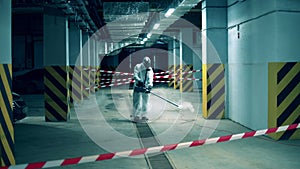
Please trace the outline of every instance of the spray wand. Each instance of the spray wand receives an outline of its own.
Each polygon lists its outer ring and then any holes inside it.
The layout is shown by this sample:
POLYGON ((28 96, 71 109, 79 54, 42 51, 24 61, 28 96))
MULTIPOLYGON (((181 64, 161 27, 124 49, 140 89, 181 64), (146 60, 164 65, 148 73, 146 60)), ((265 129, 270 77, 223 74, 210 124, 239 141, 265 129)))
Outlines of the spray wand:
POLYGON ((182 108, 182 105, 179 105, 172 101, 157 94, 152 92, 152 91, 149 92, 154 95, 155 95, 155 96, 160 98, 165 101, 175 106, 180 109, 182 108))

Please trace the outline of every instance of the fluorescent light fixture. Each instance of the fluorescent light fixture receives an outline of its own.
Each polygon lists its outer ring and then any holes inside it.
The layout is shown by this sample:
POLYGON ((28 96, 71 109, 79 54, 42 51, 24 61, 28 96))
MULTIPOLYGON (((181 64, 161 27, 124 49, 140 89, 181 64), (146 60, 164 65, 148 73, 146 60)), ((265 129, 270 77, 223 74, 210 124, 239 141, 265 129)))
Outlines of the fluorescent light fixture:
POLYGON ((172 15, 172 14, 175 10, 175 8, 169 8, 167 12, 165 13, 165 17, 168 17, 172 15))
POLYGON ((144 38, 143 40, 144 42, 147 41, 147 38, 144 38))
POLYGON ((147 38, 150 38, 152 35, 152 33, 148 33, 147 36, 147 38))
POLYGON ((161 24, 157 23, 153 26, 153 29, 158 29, 158 28, 160 25, 161 24))

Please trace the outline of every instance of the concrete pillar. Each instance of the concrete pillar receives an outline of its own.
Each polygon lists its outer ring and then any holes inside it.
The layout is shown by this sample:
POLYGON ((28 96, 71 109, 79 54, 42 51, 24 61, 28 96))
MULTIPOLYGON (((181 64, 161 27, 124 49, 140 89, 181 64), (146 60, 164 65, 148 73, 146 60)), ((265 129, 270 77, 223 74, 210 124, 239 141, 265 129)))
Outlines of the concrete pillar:
MULTIPOLYGON (((254 130, 271 127, 277 127, 300 122, 299 101, 300 87, 299 89, 300 63, 300 51, 298 45, 300 42, 300 25, 299 21, 300 13, 300 1, 288 0, 285 1, 277 0, 253 1, 248 0, 234 4, 233 2, 227 5, 232 5, 228 10, 228 42, 230 45, 228 49, 229 81, 229 106, 230 118, 254 130)), ((300 134, 298 129, 286 132, 283 132, 273 135, 277 139, 299 138, 300 134)))
POLYGON ((83 68, 82 74, 83 88, 83 97, 86 98, 89 96, 90 92, 90 78, 89 80, 90 72, 90 51, 89 36, 88 32, 83 32, 82 35, 82 60, 83 68))
MULTIPOLYGON (((168 70, 170 73, 170 75, 174 74, 175 58, 176 57, 175 50, 176 50, 175 47, 175 38, 170 35, 170 39, 168 43, 168 70)), ((174 85, 174 78, 172 77, 169 78, 169 84, 168 82, 169 87, 173 87, 174 85)))
POLYGON ((99 56, 100 52, 99 41, 99 37, 96 37, 94 40, 94 51, 95 51, 94 55, 95 69, 96 69, 95 71, 95 75, 94 84, 95 82, 94 86, 95 84, 94 88, 95 92, 98 91, 99 87, 98 89, 100 82, 100 64, 99 66, 100 62, 99 56))
POLYGON ((70 23, 69 34, 69 64, 70 84, 70 99, 73 104, 74 101, 78 103, 82 100, 83 96, 82 91, 83 87, 82 78, 82 32, 80 28, 73 22, 70 23))
POLYGON ((180 54, 179 45, 180 47, 179 38, 179 33, 177 32, 167 32, 165 33, 168 37, 169 35, 168 50, 168 70, 172 76, 169 77, 169 81, 168 85, 169 87, 173 87, 174 89, 178 89, 179 87, 179 80, 177 83, 177 81, 179 78, 179 76, 177 78, 177 74, 179 75, 180 65, 180 54))
POLYGON ((181 53, 180 58, 181 63, 180 64, 180 91, 183 92, 189 92, 193 91, 193 81, 184 79, 187 78, 192 78, 193 76, 193 74, 188 74, 189 71, 193 70, 193 49, 192 51, 193 43, 193 28, 181 28, 180 31, 181 31, 180 36, 180 44, 181 42, 180 49, 181 53))
POLYGON ((203 106, 202 104, 203 112, 203 117, 210 119, 219 119, 225 117, 226 100, 225 98, 226 94, 225 89, 226 72, 227 56, 227 0, 206 0, 202 2, 202 58, 203 66, 202 64, 203 80, 203 106))
POLYGON ((105 44, 107 44, 103 41, 99 40, 97 40, 97 46, 96 44, 97 50, 97 65, 100 66, 102 59, 102 57, 100 56, 104 56, 106 54, 105 51, 105 44))
POLYGON ((183 64, 193 64, 193 52, 191 48, 189 48, 193 46, 193 28, 181 28, 181 40, 179 40, 183 43, 182 50, 182 54, 183 64))
POLYGON ((100 43, 99 45, 100 41, 101 40, 97 39, 95 41, 95 53, 96 51, 95 55, 95 59, 96 63, 95 63, 97 67, 99 66, 100 62, 99 56, 100 54, 100 43))
POLYGON ((104 47, 104 54, 108 54, 109 52, 109 45, 107 41, 104 41, 104 45, 103 43, 104 47))
POLYGON ((201 73, 202 67, 202 54, 201 37, 201 32, 197 30, 193 36, 195 39, 195 41, 193 45, 194 50, 193 57, 193 70, 197 71, 193 74, 193 78, 197 79, 194 81, 193 82, 193 87, 194 91, 202 91, 202 71, 201 73))
POLYGON ((100 80, 101 76, 100 69, 102 69, 101 65, 102 59, 102 58, 105 54, 105 43, 99 39, 97 39, 96 42, 95 47, 96 45, 96 63, 97 67, 96 76, 95 83, 97 88, 95 88, 96 91, 99 90, 100 82, 101 84, 100 80))
MULTIPOLYGON (((110 67, 109 68, 110 70, 114 70, 118 65, 119 59, 118 61, 118 57, 113 57, 109 58, 110 67)), ((117 49, 118 46, 117 45, 118 43, 111 42, 110 44, 111 46, 110 50, 111 49, 109 52, 112 52, 117 49)))
POLYGON ((182 59, 182 43, 180 43, 180 32, 179 32, 175 35, 174 36, 174 72, 175 76, 174 81, 174 89, 179 89, 180 87, 180 79, 179 81, 180 75, 180 66, 182 59))
POLYGON ((70 115, 69 100, 69 77, 68 73, 69 57, 69 46, 68 22, 66 17, 58 10, 50 8, 45 8, 44 13, 44 56, 45 76, 44 80, 45 88, 45 121, 67 121, 70 115))
POLYGON ((14 128, 12 122, 13 121, 12 117, 13 113, 12 104, 12 55, 11 51, 12 47, 11 34, 11 12, 12 14, 11 5, 11 1, 0 1, 0 44, 0 121, 1 127, 0 136, 1 134, 0 143, 0 166, 5 166, 12 165, 16 164, 14 150, 14 128))
POLYGON ((94 36, 93 35, 90 39, 90 91, 91 93, 95 93, 95 79, 97 67, 96 62, 96 40, 94 36))
POLYGON ((168 33, 170 38, 168 45, 168 69, 172 75, 173 76, 169 78, 169 87, 173 87, 175 89, 179 89, 180 85, 180 64, 182 59, 180 59, 180 56, 182 56, 181 49, 180 47, 182 43, 180 43, 180 32, 171 32, 173 33, 168 33))

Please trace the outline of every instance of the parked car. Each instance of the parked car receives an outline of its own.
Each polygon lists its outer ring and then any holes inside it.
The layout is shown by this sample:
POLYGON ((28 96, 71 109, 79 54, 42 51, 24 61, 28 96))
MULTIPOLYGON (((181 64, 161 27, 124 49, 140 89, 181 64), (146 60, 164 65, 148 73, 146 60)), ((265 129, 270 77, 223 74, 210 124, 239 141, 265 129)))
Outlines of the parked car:
POLYGON ((15 122, 24 118, 27 116, 28 108, 28 107, 23 99, 19 94, 12 92, 13 100, 12 104, 13 106, 13 121, 15 122))
POLYGON ((44 76, 44 69, 35 69, 30 71, 29 71, 22 74, 16 75, 13 74, 13 81, 12 83, 13 91, 20 94, 40 94, 44 92, 44 80, 43 82, 44 76))

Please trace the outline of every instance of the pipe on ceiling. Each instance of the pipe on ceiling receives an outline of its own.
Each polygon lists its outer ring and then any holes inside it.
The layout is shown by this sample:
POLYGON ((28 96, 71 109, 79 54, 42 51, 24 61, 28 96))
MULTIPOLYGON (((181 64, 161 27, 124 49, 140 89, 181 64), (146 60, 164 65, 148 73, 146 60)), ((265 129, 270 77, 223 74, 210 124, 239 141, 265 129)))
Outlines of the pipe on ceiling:
POLYGON ((56 5, 56 7, 62 10, 66 15, 70 19, 78 23, 78 26, 85 31, 88 31, 92 34, 98 30, 97 26, 95 25, 93 21, 90 17, 85 5, 82 0, 76 0, 76 5, 78 6, 78 10, 80 11, 77 12, 73 6, 67 1, 63 0, 51 0, 52 3, 56 5), (78 13, 79 12, 82 15, 78 15, 78 13))

